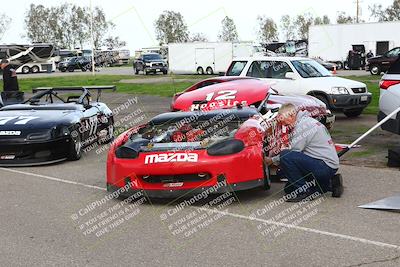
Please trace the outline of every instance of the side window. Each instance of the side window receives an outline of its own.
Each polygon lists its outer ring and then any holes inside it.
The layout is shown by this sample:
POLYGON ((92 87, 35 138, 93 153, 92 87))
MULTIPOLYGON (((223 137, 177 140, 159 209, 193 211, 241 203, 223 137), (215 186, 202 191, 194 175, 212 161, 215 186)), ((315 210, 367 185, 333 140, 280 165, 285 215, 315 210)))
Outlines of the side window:
POLYGON ((271 66, 272 69, 270 73, 271 73, 271 78, 278 79, 285 79, 285 76, 287 72, 293 72, 289 65, 285 62, 279 61, 273 61, 275 62, 270 62, 272 63, 271 66))
POLYGON ((279 61, 257 61, 253 62, 248 71, 247 76, 259 78, 285 79, 285 74, 288 72, 293 72, 289 65, 285 62, 279 61))
POLYGON ((251 65, 246 75, 246 76, 258 78, 268 78, 267 76, 269 62, 265 61, 254 61, 251 65))
POLYGON ((247 62, 248 61, 236 61, 232 62, 226 74, 226 76, 240 76, 241 73, 245 66, 246 66, 247 62))
POLYGON ((387 56, 390 57, 395 57, 399 56, 400 52, 400 48, 396 48, 392 50, 387 53, 387 56))

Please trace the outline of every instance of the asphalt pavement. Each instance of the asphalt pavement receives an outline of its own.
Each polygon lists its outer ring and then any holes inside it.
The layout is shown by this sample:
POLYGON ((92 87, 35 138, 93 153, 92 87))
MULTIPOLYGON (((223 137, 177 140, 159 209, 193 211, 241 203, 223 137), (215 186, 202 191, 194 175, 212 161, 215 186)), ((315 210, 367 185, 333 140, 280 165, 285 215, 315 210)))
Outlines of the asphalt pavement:
MULTIPOLYGON (((328 194, 306 204, 287 203, 283 201, 282 183, 274 183, 269 191, 258 189, 217 196, 211 196, 207 199, 188 197, 184 199, 148 200, 139 195, 124 201, 112 198, 105 190, 106 146, 88 149, 79 161, 68 161, 48 166, 11 168, 0 168, 1 187, 0 262, 2 266, 40 266, 44 265, 71 266, 143 265, 148 266, 216 266, 220 265, 243 266, 400 266, 400 226, 399 213, 362 209, 357 206, 399 193, 400 170, 344 166, 340 170, 344 178, 345 192, 341 198, 332 198, 328 194)), ((137 125, 166 110, 169 99, 160 97, 104 94, 104 99, 117 114, 116 119, 120 126, 137 125)))

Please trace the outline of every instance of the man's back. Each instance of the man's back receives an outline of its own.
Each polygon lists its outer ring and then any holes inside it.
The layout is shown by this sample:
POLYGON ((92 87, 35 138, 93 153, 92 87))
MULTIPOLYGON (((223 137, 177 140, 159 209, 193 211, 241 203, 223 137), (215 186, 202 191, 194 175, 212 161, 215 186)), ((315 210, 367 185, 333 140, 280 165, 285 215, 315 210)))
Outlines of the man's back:
POLYGON ((8 65, 4 67, 3 72, 3 90, 6 91, 18 91, 19 89, 17 78, 16 71, 11 65, 8 65))

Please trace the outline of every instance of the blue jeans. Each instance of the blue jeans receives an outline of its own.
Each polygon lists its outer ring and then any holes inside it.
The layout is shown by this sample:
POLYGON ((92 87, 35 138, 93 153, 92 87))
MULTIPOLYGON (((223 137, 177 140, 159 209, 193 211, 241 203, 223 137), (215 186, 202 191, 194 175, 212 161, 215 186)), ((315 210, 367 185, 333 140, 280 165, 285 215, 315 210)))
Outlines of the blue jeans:
POLYGON ((316 187, 318 187, 313 189, 324 192, 331 191, 331 183, 330 181, 337 171, 337 170, 330 167, 322 160, 316 159, 306 155, 304 153, 295 151, 287 150, 283 150, 280 154, 280 164, 279 166, 282 172, 288 180, 288 185, 295 189, 300 187, 306 184, 306 181, 316 180, 316 187))

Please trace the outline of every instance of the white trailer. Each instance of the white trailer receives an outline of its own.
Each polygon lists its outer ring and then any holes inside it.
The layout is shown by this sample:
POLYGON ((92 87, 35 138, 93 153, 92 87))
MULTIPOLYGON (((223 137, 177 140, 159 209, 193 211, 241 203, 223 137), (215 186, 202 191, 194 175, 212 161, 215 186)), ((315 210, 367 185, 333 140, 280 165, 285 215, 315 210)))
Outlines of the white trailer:
POLYGON ((211 74, 225 72, 234 58, 239 57, 246 57, 253 56, 256 50, 252 42, 191 42, 187 43, 170 43, 168 46, 168 58, 169 72, 177 74, 211 74))
POLYGON ((400 27, 400 22, 378 22, 374 23, 344 24, 317 25, 310 26, 308 43, 309 55, 311 58, 319 57, 326 61, 328 61, 343 64, 346 60, 349 50, 351 50, 353 45, 364 45, 366 53, 370 50, 376 55, 381 55, 391 49, 400 46, 400 35, 397 34, 400 27))

